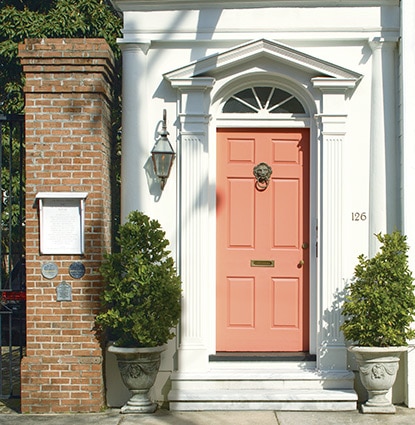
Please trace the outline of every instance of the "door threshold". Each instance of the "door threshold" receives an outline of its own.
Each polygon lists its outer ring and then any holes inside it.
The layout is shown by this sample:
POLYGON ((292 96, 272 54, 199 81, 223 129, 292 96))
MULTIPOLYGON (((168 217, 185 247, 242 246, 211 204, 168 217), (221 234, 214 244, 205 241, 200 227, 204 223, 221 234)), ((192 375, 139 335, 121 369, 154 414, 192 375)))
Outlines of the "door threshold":
POLYGON ((209 356, 209 361, 215 362, 226 362, 243 361, 250 362, 267 361, 282 362, 291 361, 295 362, 306 361, 310 362, 312 361, 316 361, 316 355, 305 352, 218 352, 215 354, 209 356))

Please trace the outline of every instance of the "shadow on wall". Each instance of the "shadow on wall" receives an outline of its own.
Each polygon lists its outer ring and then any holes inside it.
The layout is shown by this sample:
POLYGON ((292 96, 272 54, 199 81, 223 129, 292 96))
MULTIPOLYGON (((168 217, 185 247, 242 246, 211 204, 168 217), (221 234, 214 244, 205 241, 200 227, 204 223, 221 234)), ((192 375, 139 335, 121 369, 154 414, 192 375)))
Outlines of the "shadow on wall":
POLYGON ((115 408, 123 406, 127 402, 131 396, 130 392, 124 385, 119 371, 115 354, 109 353, 106 349, 105 354, 105 368, 106 390, 106 401, 108 407, 115 407, 115 408))
POLYGON ((147 182, 148 190, 149 188, 149 193, 154 197, 154 201, 157 202, 159 201, 161 196, 162 192, 159 179, 158 178, 155 173, 153 163, 151 156, 149 156, 144 166, 147 182))
MULTIPOLYGON (((322 331, 323 335, 321 337, 321 356, 324 357, 325 353, 325 347, 328 345, 342 345, 344 340, 340 328, 342 318, 341 313, 341 309, 345 299, 346 295, 346 290, 344 289, 340 290, 336 288, 336 291, 333 295, 333 300, 331 306, 323 312, 322 317, 322 331)), ((347 283, 345 281, 345 286, 347 283)))
MULTIPOLYGON (((215 32, 217 24, 222 14, 222 9, 218 8, 219 9, 200 9, 197 26, 197 34, 196 36, 197 40, 212 40, 215 32)), ((191 54, 191 61, 195 61, 207 55, 207 49, 205 48, 203 52, 199 50, 193 50, 191 54)))

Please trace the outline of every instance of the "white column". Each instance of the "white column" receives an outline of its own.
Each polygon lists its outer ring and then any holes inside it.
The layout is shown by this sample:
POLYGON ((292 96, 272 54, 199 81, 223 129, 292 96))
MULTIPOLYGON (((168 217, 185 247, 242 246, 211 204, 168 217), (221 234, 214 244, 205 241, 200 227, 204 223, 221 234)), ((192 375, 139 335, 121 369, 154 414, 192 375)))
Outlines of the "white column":
POLYGON ((179 372, 199 372, 208 369, 208 357, 209 329, 215 322, 214 312, 207 301, 208 297, 208 287, 213 283, 208 281, 208 238, 207 231, 209 224, 208 194, 209 190, 208 170, 209 164, 208 130, 210 97, 209 92, 215 81, 211 78, 193 78, 195 79, 172 81, 172 87, 177 88, 180 94, 180 109, 179 114, 181 126, 179 148, 178 147, 180 212, 179 218, 180 240, 180 273, 183 284, 183 292, 182 315, 180 327, 179 366, 179 372))
POLYGON ((344 343, 344 339, 340 330, 341 316, 341 308, 344 286, 342 268, 343 227, 342 223, 343 209, 343 148, 347 115, 345 97, 347 89, 352 89, 357 82, 353 80, 340 80, 317 78, 313 80, 313 85, 321 90, 323 94, 322 100, 323 113, 318 115, 320 130, 320 155, 321 161, 320 172, 321 186, 320 201, 320 220, 319 227, 320 231, 319 250, 320 265, 319 284, 319 318, 317 367, 322 370, 345 370, 347 366, 347 353, 344 343))
POLYGON ((377 38, 370 42, 373 54, 372 63, 371 131, 370 142, 370 181, 369 204, 369 256, 373 256, 378 251, 379 243, 373 235, 381 232, 383 233, 393 231, 395 227, 399 227, 400 219, 400 204, 398 170, 399 165, 397 160, 398 144, 396 125, 397 112, 396 95, 395 55, 396 43, 377 38))
POLYGON ((147 53, 151 42, 125 42, 119 41, 123 57, 123 71, 122 90, 123 96, 122 105, 122 143, 121 176, 122 181, 121 190, 121 218, 123 222, 129 212, 136 209, 146 212, 145 204, 149 197, 145 167, 150 152, 148 144, 151 138, 148 134, 148 105, 146 105, 147 69, 147 53))
MULTIPOLYGON (((410 247, 409 258, 409 265, 412 271, 415 272, 415 199, 413 190, 415 179, 415 121, 414 117, 415 105, 415 30, 414 26, 415 18, 415 2, 412 0, 401 0, 401 88, 402 134, 402 158, 401 158, 403 170, 402 174, 403 184, 402 196, 403 202, 403 230, 407 237, 408 243, 410 247)), ((408 362, 406 369, 407 384, 406 393, 406 403, 409 408, 415 408, 415 341, 412 341, 407 357, 408 362)))

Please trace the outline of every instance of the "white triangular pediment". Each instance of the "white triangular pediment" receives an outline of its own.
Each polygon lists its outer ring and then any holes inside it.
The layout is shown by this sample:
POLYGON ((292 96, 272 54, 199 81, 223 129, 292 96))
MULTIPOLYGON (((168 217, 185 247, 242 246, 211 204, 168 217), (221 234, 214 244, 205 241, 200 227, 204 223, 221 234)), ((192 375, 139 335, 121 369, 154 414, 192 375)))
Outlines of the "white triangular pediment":
POLYGON ((301 52, 290 47, 267 39, 260 39, 230 49, 226 51, 202 58, 188 65, 169 72, 164 75, 167 80, 188 79, 196 77, 205 77, 209 76, 214 77, 224 71, 250 61, 263 57, 271 58, 275 61, 304 71, 313 75, 313 77, 331 78, 335 80, 348 80, 356 82, 362 77, 361 74, 301 52))

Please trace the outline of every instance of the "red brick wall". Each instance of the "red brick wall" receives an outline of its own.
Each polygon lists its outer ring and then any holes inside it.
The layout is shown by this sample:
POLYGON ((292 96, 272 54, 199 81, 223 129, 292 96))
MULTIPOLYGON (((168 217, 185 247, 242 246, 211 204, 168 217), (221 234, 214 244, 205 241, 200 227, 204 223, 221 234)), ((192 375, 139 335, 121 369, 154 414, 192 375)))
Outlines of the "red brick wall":
POLYGON ((94 316, 99 306, 99 296, 102 285, 99 269, 104 251, 110 251, 110 182, 109 178, 110 142, 110 91, 113 61, 111 52, 105 41, 98 39, 46 39, 42 40, 28 40, 20 46, 19 53, 26 78, 25 92, 26 146, 26 254, 27 276, 27 351, 21 366, 22 413, 97 412, 104 406, 103 353, 94 332, 94 316), (85 208, 85 255, 39 255, 39 213, 34 201, 38 192, 88 192, 85 208), (57 302, 56 288, 64 280, 72 286, 72 301, 57 302), (75 261, 84 263, 86 272, 83 278, 75 279, 69 275, 68 266, 75 261), (43 277, 41 271, 42 264, 53 261, 58 267, 58 276, 50 280, 43 277))

